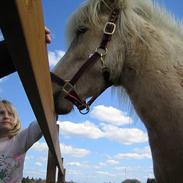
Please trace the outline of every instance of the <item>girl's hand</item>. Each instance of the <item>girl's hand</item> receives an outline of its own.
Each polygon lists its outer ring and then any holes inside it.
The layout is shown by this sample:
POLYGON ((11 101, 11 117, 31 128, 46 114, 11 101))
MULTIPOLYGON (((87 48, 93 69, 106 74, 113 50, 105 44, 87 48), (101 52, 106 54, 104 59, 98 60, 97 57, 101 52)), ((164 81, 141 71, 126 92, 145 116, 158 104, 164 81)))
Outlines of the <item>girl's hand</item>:
POLYGON ((50 31, 46 26, 45 28, 45 37, 46 43, 49 43, 47 44, 51 43, 52 39, 51 36, 50 31))

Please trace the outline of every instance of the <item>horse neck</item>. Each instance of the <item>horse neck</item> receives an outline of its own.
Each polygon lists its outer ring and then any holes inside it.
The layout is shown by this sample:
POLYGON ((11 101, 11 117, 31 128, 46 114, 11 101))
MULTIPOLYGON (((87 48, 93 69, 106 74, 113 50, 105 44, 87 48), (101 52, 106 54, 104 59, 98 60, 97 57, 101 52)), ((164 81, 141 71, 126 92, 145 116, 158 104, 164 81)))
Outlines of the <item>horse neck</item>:
POLYGON ((122 74, 121 84, 126 90, 137 112, 147 128, 154 164, 155 174, 159 183, 178 183, 183 177, 181 171, 183 163, 183 63, 180 62, 183 57, 183 43, 177 39, 174 38, 170 39, 167 37, 160 34, 160 36, 156 35, 151 41, 148 47, 139 40, 137 42, 131 39, 131 49, 128 51, 122 74))

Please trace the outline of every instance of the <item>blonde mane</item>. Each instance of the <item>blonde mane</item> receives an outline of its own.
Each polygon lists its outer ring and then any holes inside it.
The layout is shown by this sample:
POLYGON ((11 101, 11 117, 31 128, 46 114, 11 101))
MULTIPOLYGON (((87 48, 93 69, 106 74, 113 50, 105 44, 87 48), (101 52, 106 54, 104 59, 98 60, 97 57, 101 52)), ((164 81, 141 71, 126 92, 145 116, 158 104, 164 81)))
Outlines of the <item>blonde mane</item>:
MULTIPOLYGON (((118 33, 124 38, 126 33, 132 32, 143 40, 142 36, 141 38, 139 27, 146 22, 157 28, 163 29, 166 33, 168 31, 181 37, 179 38, 183 40, 183 26, 182 22, 176 20, 174 16, 164 8, 158 4, 154 1, 150 0, 118 0, 117 7, 121 9, 121 12, 119 26, 120 28, 118 33)), ((106 8, 108 8, 110 14, 111 8, 108 4, 107 0, 90 0, 84 2, 80 8, 72 15, 69 22, 68 27, 69 40, 72 40, 74 33, 78 27, 86 23, 85 20, 87 19, 87 24, 92 24, 99 27, 99 17, 101 13, 101 3, 105 4, 106 8)))

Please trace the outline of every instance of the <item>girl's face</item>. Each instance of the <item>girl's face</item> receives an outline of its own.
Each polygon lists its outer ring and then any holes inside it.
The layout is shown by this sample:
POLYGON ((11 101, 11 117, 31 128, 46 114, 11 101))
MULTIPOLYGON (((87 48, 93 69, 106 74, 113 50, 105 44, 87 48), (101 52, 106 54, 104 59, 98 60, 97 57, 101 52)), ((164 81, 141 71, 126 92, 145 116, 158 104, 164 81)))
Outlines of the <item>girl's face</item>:
POLYGON ((0 104, 0 130, 4 130, 2 131, 7 132, 12 129, 13 129, 13 128, 15 125, 15 116, 13 112, 10 107, 5 107, 4 105, 0 104))

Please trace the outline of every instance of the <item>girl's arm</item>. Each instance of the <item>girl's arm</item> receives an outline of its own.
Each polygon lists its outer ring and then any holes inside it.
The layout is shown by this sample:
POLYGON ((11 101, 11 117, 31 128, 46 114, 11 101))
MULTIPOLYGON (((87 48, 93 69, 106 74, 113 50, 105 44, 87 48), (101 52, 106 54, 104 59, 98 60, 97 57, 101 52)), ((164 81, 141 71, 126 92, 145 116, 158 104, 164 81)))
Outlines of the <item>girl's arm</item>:
POLYGON ((42 133, 38 123, 35 121, 31 123, 28 128, 27 128, 23 130, 18 134, 17 135, 15 138, 15 147, 17 147, 17 151, 20 153, 24 153, 36 142, 42 137, 42 133))

